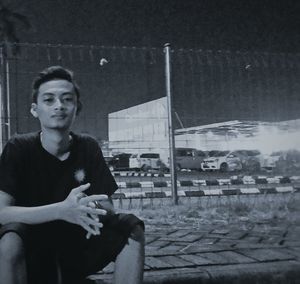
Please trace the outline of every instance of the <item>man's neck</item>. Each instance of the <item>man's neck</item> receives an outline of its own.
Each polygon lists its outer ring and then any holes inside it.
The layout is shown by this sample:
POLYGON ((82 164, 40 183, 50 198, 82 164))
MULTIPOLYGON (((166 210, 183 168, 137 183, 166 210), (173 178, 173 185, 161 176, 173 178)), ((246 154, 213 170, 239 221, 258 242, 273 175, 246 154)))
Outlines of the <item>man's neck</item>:
POLYGON ((70 144, 71 140, 70 131, 62 131, 43 129, 40 135, 41 143, 44 149, 48 152, 56 157, 61 160, 64 160, 68 158, 70 149, 70 144))

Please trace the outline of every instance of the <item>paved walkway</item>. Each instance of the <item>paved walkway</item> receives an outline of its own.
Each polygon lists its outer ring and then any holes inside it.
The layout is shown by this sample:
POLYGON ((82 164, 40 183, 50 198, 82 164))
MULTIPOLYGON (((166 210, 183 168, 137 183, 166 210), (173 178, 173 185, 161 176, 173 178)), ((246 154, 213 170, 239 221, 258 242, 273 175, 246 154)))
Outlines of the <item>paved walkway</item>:
MULTIPOLYGON (((228 226, 202 226, 198 228, 188 227, 178 227, 174 228, 169 226, 152 227, 146 226, 146 254, 144 283, 208 283, 234 283, 252 284, 257 283, 279 283, 283 284, 300 283, 300 226, 282 224, 273 228, 262 223, 254 226, 241 228, 234 225, 228 226)), ((113 264, 102 272, 94 276, 97 284, 104 283, 111 283, 113 264)))

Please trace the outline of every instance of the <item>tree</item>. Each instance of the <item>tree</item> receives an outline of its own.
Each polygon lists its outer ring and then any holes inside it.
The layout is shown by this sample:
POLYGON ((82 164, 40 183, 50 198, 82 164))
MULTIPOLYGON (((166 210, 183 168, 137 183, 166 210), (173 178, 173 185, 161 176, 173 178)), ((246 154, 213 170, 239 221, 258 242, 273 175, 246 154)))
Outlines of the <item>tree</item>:
POLYGON ((6 4, 4 0, 0 0, 0 56, 1 72, 0 82, 1 106, 0 111, 1 115, 0 140, 0 148, 2 149, 4 144, 10 137, 10 125, 11 121, 10 112, 10 105, 9 82, 9 56, 15 56, 20 50, 19 44, 19 39, 17 35, 17 30, 22 27, 22 28, 29 29, 31 26, 28 18, 24 15, 16 11, 12 5, 14 4, 19 6, 22 3, 17 3, 20 1, 7 1, 6 4))
POLYGON ((17 30, 20 28, 30 29, 31 25, 29 19, 24 15, 18 12, 14 11, 13 7, 7 3, 6 4, 4 0, 0 0, 0 42, 4 49, 6 57, 10 52, 14 55, 19 52, 19 46, 16 44, 19 43, 19 39, 17 35, 17 30))

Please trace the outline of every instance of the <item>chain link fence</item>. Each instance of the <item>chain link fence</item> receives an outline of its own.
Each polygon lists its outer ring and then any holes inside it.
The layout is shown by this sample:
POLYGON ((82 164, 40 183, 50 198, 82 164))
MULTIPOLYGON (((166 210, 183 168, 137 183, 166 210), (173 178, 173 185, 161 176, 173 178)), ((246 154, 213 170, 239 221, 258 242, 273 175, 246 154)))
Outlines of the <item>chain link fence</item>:
MULTIPOLYGON (((202 177, 215 174, 219 177, 227 177, 231 175, 247 174, 298 175, 300 168, 300 80, 300 54, 290 54, 173 49, 171 53, 171 71, 177 169, 181 175, 194 175, 202 177)), ((1 99, 2 141, 4 145, 8 137, 15 134, 39 130, 38 121, 32 117, 29 111, 31 103, 31 82, 38 72, 51 65, 61 65, 73 70, 81 90, 83 110, 78 117, 73 130, 80 133, 86 133, 95 137, 101 145, 112 171, 129 170, 139 172, 157 173, 168 172, 169 162, 168 118, 165 79, 165 56, 163 48, 109 47, 93 46, 28 44, 18 44, 15 53, 1 51, 1 99)))

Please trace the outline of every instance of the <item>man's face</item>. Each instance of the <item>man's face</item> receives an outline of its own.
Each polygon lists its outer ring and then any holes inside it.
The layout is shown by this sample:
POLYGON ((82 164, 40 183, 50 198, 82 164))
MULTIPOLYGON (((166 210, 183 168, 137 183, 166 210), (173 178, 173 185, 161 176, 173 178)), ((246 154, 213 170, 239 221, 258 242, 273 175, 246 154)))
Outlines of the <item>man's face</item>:
POLYGON ((31 107, 31 112, 35 117, 39 118, 41 125, 42 129, 44 128, 62 130, 68 130, 71 126, 75 118, 77 109, 77 97, 75 93, 73 84, 66 80, 58 79, 46 82, 40 85, 37 98, 37 103, 33 103, 31 107))

